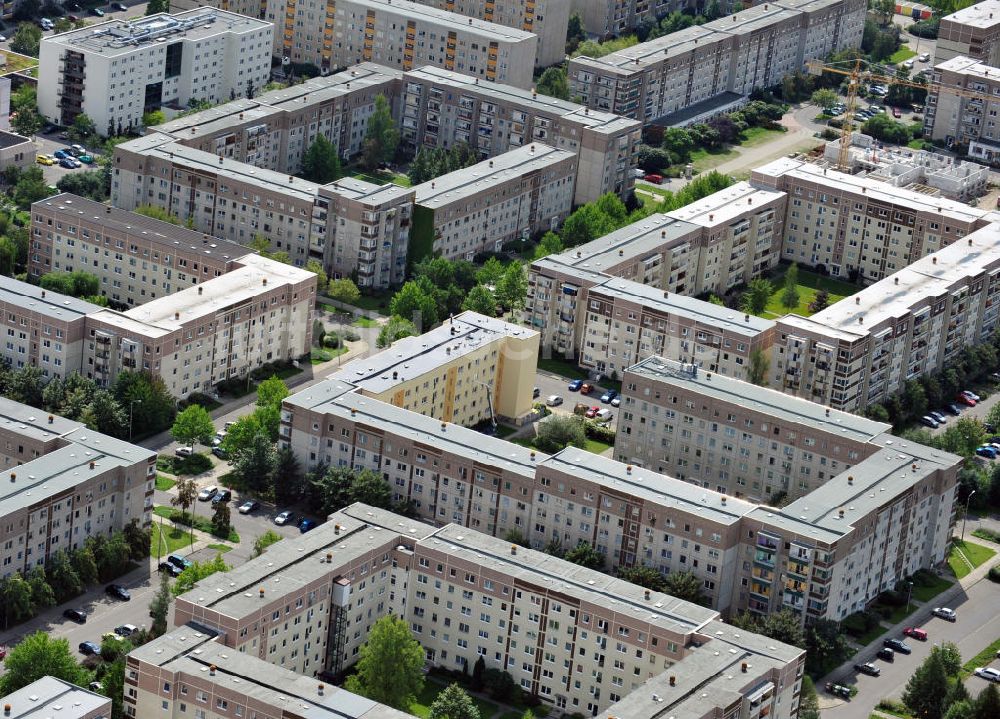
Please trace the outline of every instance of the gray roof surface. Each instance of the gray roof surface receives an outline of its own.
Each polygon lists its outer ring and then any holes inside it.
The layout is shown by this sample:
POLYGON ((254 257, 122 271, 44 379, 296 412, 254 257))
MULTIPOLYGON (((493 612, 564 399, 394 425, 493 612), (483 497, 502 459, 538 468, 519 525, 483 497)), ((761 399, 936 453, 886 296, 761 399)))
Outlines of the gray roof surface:
POLYGON ((942 21, 949 21, 973 27, 984 29, 993 28, 1000 24, 1000 0, 985 0, 964 8, 942 18, 942 21))
POLYGON ((39 286, 20 281, 3 275, 0 279, 0 301, 12 307, 17 307, 27 312, 35 312, 68 322, 102 310, 103 308, 80 299, 48 290, 44 290, 39 286))
POLYGON ((339 195, 358 202, 374 205, 393 201, 399 198, 413 193, 413 188, 404 187, 391 183, 385 183, 380 185, 354 178, 347 177, 335 181, 325 186, 330 188, 339 195))
POLYGON ((357 7, 356 13, 368 9, 408 18, 420 23, 427 23, 437 25, 446 30, 460 31, 509 42, 523 41, 537 37, 533 33, 448 11, 408 0, 351 0, 357 7))
POLYGON ((9 714, 5 712, 4 716, 12 719, 80 719, 100 710, 106 718, 111 716, 111 699, 52 676, 45 676, 28 685, 3 697, 3 704, 12 706, 9 714))
POLYGON ((551 261, 598 272, 605 272, 610 268, 621 264, 629 258, 643 259, 658 252, 666 245, 685 240, 692 241, 700 237, 701 228, 695 224, 661 213, 657 213, 630 224, 601 237, 547 258, 551 261))

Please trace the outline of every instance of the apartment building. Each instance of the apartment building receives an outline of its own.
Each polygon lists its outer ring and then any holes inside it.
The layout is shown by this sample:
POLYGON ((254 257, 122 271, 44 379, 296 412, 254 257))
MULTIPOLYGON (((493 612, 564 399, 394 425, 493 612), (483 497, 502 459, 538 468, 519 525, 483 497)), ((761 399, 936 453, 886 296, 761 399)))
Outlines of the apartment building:
POLYGON ((533 262, 529 270, 529 289, 524 315, 524 323, 540 331, 542 351, 555 352, 574 359, 583 367, 611 376, 620 376, 626 368, 652 353, 698 362, 712 371, 738 378, 745 378, 750 369, 752 356, 769 353, 773 340, 774 322, 638 282, 613 278, 582 265, 577 267, 562 262, 559 257, 549 257, 533 262))
MULTIPOLYGON (((31 210, 31 237, 28 260, 28 275, 36 280, 52 271, 71 272, 81 270, 99 278, 102 295, 108 298, 110 306, 119 309, 128 309, 222 275, 239 266, 239 259, 253 252, 245 246, 69 193, 62 193, 33 203, 31 210)), ((88 304, 85 315, 102 309, 88 304)))
POLYGON ((781 258, 828 272, 831 276, 869 281, 878 281, 951 244, 988 223, 987 212, 956 201, 886 184, 878 180, 843 173, 799 160, 783 158, 752 171, 750 182, 755 187, 785 192, 788 196, 781 258))
POLYGON ((102 310, 100 306, 79 299, 48 291, 37 286, 4 276, 0 281, 0 328, 5 329, 0 358, 12 368, 38 367, 45 377, 62 378, 75 370, 79 371, 83 363, 87 316, 102 310))
MULTIPOLYGON (((762 613, 790 607, 805 621, 821 618, 838 620, 866 606, 881 592, 920 567, 932 567, 947 555, 960 459, 883 434, 871 440, 868 457, 845 455, 825 483, 782 509, 766 507, 645 468, 571 448, 549 456, 363 396, 348 383, 333 378, 284 401, 280 445, 291 449, 306 468, 323 463, 381 472, 392 490, 394 501, 407 502, 419 518, 438 524, 454 523, 501 538, 515 531, 537 548, 554 541, 567 548, 585 540, 605 556, 607 570, 643 564, 661 572, 690 571, 702 582, 702 591, 713 607, 728 615, 747 609, 762 613), (776 581, 791 565, 798 577, 776 581)), ((653 422, 660 419, 629 402, 621 408, 653 422)), ((784 452, 766 446, 766 457, 784 458, 784 452)), ((640 402, 645 396, 625 393, 640 402)))
POLYGON ((63 719, 105 719, 111 716, 112 699, 51 676, 45 676, 4 697, 4 717, 11 719, 32 719, 38 716, 50 716, 57 715, 63 719))
POLYGON ((34 143, 30 138, 11 132, 0 130, 0 170, 12 167, 23 169, 33 166, 36 162, 37 149, 34 143))
POLYGON ((413 198, 413 191, 391 185, 381 186, 356 180, 342 180, 324 185, 223 157, 181 144, 166 135, 154 133, 116 146, 112 182, 112 204, 130 210, 145 204, 155 205, 191 222, 198 231, 239 243, 248 243, 258 236, 269 238, 274 250, 287 252, 294 266, 304 266, 309 259, 317 259, 335 278, 357 272, 359 286, 383 289, 402 282, 405 272, 413 198))
POLYGON ((472 166, 451 172, 414 187, 414 228, 411 233, 415 261, 432 254, 450 259, 472 259, 480 252, 499 252, 505 242, 526 239, 549 230, 556 230, 572 209, 578 163, 577 154, 567 150, 558 150, 539 142, 533 142, 472 166))
POLYGON ((934 63, 940 63, 962 56, 974 59, 992 67, 1000 66, 1000 3, 996 0, 986 0, 941 18, 934 54, 934 63))
POLYGON ((193 148, 281 173, 298 173, 301 169, 302 157, 319 136, 323 136, 337 147, 342 159, 347 160, 361 153, 368 120, 374 110, 376 98, 381 95, 397 106, 402 72, 374 63, 361 63, 339 73, 309 79, 302 83, 256 95, 253 99, 240 98, 212 108, 174 119, 157 126, 154 130, 193 148))
POLYGON ((649 4, 638 0, 570 0, 571 13, 580 14, 585 31, 592 36, 604 37, 621 34, 645 22, 654 20, 667 14, 673 10, 679 10, 680 6, 665 0, 655 0, 649 4))
POLYGON ((996 114, 1000 108, 1000 73, 997 68, 977 60, 960 55, 935 66, 931 77, 924 118, 924 136, 934 140, 942 140, 950 146, 959 145, 970 158, 990 164, 996 164, 1000 155, 1000 131, 997 124, 996 114))
MULTIPOLYGON (((402 338, 380 353, 350 362, 330 377, 358 388, 360 394, 446 422, 468 427, 501 418, 519 423, 532 412, 532 391, 538 354, 538 332, 473 312, 463 312, 420 336, 402 338)), ((414 318, 414 323, 419 326, 419 318, 414 318)))
POLYGON ((38 110, 48 121, 69 126, 80 113, 89 116, 102 137, 142 128, 144 114, 168 106, 183 110, 191 99, 219 103, 239 96, 251 96, 265 86, 269 79, 273 30, 272 23, 214 8, 204 8, 171 15, 163 13, 128 21, 117 19, 43 38, 39 55, 38 110))
POLYGON ((467 16, 431 5, 405 0, 342 0, 336 3, 284 0, 267 3, 265 18, 275 24, 274 52, 297 62, 309 63, 330 70, 368 60, 404 71, 429 64, 484 80, 527 88, 531 85, 539 38, 529 31, 467 16))
POLYGON ((906 381, 943 368, 966 347, 986 341, 998 327, 997 293, 1000 289, 1000 224, 992 223, 954 243, 807 319, 792 314, 780 319, 775 329, 771 387, 846 411, 859 411, 903 388, 906 381))
POLYGON ((623 378, 623 395, 614 454, 615 458, 759 504, 797 499, 824 485, 828 480, 878 451, 872 440, 890 431, 891 426, 756 385, 700 369, 697 365, 651 356, 628 368, 623 378))
POLYGON ((713 115, 737 108, 754 89, 777 85, 785 75, 801 70, 807 61, 860 45, 866 6, 861 0, 780 0, 745 8, 730 16, 641 43, 600 58, 577 57, 570 60, 567 74, 573 96, 589 107, 648 122, 674 126, 701 122, 713 115))
POLYGON ((542 142, 555 148, 575 152, 579 159, 574 204, 581 204, 592 201, 609 192, 625 197, 635 184, 630 171, 636 166, 641 134, 640 122, 511 86, 497 83, 483 83, 477 78, 431 66, 404 72, 400 118, 400 130, 404 142, 412 147, 449 147, 458 142, 467 143, 486 160, 533 142, 542 142))
POLYGON ((107 536, 136 520, 140 526, 149 526, 151 517, 156 469, 154 452, 90 430, 82 423, 68 420, 4 398, 0 398, 0 454, 5 474, 0 500, 0 575, 8 578, 15 572, 26 573, 35 566, 42 566, 54 552, 80 548, 88 537, 100 534, 107 536))
MULTIPOLYGON (((730 707, 735 694, 743 710, 769 708, 747 716, 794 717, 804 658, 802 650, 726 627, 716 612, 453 524, 438 528, 357 503, 332 515, 328 522, 293 544, 282 542, 269 548, 266 556, 235 569, 223 579, 212 577, 178 599, 174 623, 187 625, 156 641, 179 645, 181 633, 199 649, 198 660, 215 664, 215 676, 228 674, 229 659, 258 668, 274 665, 272 677, 289 677, 288 673, 338 672, 354 663, 374 619, 392 613, 407 619, 430 664, 450 668, 468 667, 481 655, 489 668, 507 670, 523 690, 558 710, 595 713, 640 691, 664 688, 668 708, 684 702, 688 692, 675 692, 677 685, 718 684, 730 707), (712 664, 711 670, 703 665, 703 654, 712 664)), ((148 645, 130 654, 128 667, 138 670, 132 685, 160 700, 162 682, 141 681, 145 663, 177 663, 177 655, 148 645)), ((332 690, 346 708, 355 703, 340 690, 332 690)))

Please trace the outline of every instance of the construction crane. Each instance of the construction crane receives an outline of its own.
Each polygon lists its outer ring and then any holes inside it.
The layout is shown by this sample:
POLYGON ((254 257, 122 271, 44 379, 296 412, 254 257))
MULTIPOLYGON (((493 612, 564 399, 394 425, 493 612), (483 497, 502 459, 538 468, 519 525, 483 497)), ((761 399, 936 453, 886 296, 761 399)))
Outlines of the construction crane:
POLYGON ((890 85, 900 85, 922 89, 930 93, 936 88, 943 88, 947 93, 964 97, 984 99, 991 97, 986 93, 978 92, 929 82, 923 83, 875 72, 870 69, 868 61, 860 58, 840 64, 852 64, 849 69, 817 60, 807 62, 807 69, 810 74, 817 75, 828 72, 849 77, 845 118, 842 125, 837 167, 842 171, 848 171, 849 152, 854 115, 856 110, 860 88, 863 82, 890 85))

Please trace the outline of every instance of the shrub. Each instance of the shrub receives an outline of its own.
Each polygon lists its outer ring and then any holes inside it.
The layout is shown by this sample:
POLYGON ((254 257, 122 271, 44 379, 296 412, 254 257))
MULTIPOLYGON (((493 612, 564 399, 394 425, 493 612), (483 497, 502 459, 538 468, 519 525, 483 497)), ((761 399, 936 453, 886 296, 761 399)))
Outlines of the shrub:
POLYGON ((614 444, 615 440, 615 432, 610 426, 591 420, 585 420, 584 427, 586 437, 609 444, 614 444))
POLYGON ((988 577, 991 581, 995 582, 1000 583, 1000 563, 990 568, 988 573, 988 577))
POLYGON ((199 405, 210 410, 219 405, 216 401, 207 395, 200 393, 191 393, 185 400, 186 406, 193 405, 199 405))
POLYGON ((846 617, 842 622, 842 627, 845 632, 856 637, 861 636, 879 625, 881 619, 878 613, 870 611, 859 611, 846 617))
POLYGON ((352 342, 360 340, 360 335, 356 331, 349 329, 344 329, 341 334, 344 340, 347 341, 352 342))
POLYGON ((886 591, 879 595, 878 602, 889 607, 895 607, 904 606, 907 602, 906 597, 906 593, 898 590, 889 590, 891 591, 886 591))
POLYGON ((212 461, 207 455, 196 453, 188 457, 181 457, 166 455, 160 455, 157 459, 157 468, 161 471, 176 475, 195 475, 203 473, 211 469, 213 465, 212 461))

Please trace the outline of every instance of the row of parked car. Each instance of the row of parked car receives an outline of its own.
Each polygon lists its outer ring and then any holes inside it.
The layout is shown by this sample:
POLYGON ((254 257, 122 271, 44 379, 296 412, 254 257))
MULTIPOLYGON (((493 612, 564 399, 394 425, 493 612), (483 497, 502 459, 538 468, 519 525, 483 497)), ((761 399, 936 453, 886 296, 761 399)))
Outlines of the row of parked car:
POLYGON ((946 405, 942 409, 930 411, 919 420, 920 424, 933 429, 939 427, 947 422, 948 415, 955 416, 960 416, 962 411, 962 406, 969 407, 975 407, 981 399, 979 395, 969 390, 964 390, 956 396, 955 401, 946 405))

